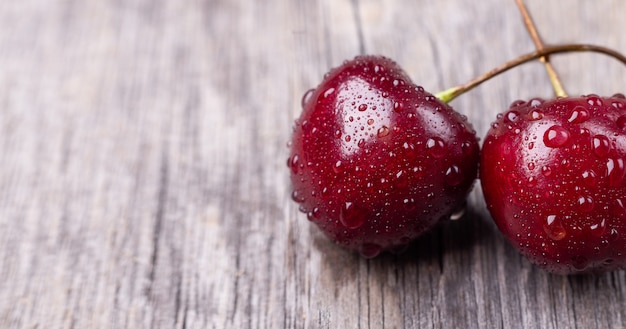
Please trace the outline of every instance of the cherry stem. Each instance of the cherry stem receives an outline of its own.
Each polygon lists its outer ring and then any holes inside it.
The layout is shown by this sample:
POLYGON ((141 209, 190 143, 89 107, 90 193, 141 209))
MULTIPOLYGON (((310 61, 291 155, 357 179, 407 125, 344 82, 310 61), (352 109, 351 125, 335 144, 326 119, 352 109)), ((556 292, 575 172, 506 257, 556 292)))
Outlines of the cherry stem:
POLYGON ((525 54, 494 68, 472 80, 464 84, 447 89, 435 94, 435 96, 445 103, 448 103, 457 97, 474 88, 486 81, 496 76, 522 64, 550 55, 554 54, 576 52, 592 52, 604 54, 614 58, 626 65, 626 56, 614 50, 600 46, 588 44, 566 44, 562 45, 550 46, 525 54))
MULTIPOLYGON (((518 7, 522 16, 523 21, 534 43, 537 50, 542 50, 544 47, 543 43, 539 35, 532 18, 525 5, 523 0, 515 0, 518 7)), ((567 97, 567 93, 566 93, 560 80, 552 64, 549 59, 549 56, 542 56, 539 60, 543 62, 550 81, 553 87, 556 97, 567 97)))

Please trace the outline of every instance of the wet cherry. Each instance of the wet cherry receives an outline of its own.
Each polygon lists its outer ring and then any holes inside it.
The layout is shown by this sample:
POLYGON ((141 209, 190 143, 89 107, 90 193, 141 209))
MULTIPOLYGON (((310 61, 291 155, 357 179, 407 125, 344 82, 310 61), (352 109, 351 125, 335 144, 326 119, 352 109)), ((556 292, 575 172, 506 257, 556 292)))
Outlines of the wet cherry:
POLYGON ((500 116, 489 131, 483 145, 480 168, 481 183, 488 209, 504 236, 532 262, 552 272, 563 274, 609 270, 626 267, 626 105, 624 95, 618 94, 611 97, 588 96, 575 98, 570 97, 544 101, 539 99, 515 102, 505 114, 500 116))
POLYGON ((300 210, 332 240, 367 257, 374 257, 382 251, 399 248, 413 240, 443 218, 448 218, 461 209, 476 177, 478 158, 478 144, 473 130, 467 120, 443 102, 414 84, 396 63, 384 57, 363 56, 347 62, 328 73, 317 88, 305 94, 302 101, 303 109, 301 116, 296 121, 291 142, 291 153, 287 162, 293 187, 293 198, 299 205, 300 210))

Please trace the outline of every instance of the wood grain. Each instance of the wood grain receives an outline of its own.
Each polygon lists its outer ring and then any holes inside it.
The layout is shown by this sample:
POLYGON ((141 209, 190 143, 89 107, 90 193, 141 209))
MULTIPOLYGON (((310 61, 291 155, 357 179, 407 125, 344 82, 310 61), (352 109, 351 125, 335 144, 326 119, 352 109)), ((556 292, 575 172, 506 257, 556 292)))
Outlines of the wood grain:
MULTIPOLYGON (((513 1, 484 1, 264 0, 127 0, 24 0, 0 2, 0 328, 611 328, 626 328, 626 277, 622 271, 595 276, 555 277, 532 266, 502 239, 486 211, 478 185, 468 200, 468 214, 461 220, 444 223, 423 237, 405 254, 366 260, 332 245, 298 212, 292 201, 285 162, 292 121, 299 115, 301 94, 318 83, 326 70, 360 53, 383 54, 397 60, 418 83, 433 92, 455 85, 533 48, 513 1)), ((554 2, 527 0, 545 43, 590 42, 626 52, 626 2, 618 0, 554 2)), ((483 136, 492 120, 516 98, 551 97, 550 84, 540 63, 535 63, 499 77, 452 103, 483 136)), ((554 56, 552 60, 570 94, 593 93, 605 95, 626 91, 624 68, 610 59, 590 54, 554 56)))

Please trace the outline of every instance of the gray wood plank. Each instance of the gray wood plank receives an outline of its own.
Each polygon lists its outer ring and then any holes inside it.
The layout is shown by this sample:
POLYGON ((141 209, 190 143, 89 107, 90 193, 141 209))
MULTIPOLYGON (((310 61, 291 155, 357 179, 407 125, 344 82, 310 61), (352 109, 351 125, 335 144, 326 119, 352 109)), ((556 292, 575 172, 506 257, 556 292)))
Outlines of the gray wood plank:
MULTIPOLYGON (((625 328, 626 281, 624 270, 595 276, 565 277, 550 275, 530 265, 503 239, 488 216, 478 185, 469 198, 467 214, 462 220, 443 223, 420 239, 406 253, 367 260, 332 245, 292 204, 285 161, 292 122, 299 115, 301 95, 317 84, 328 69, 360 53, 383 54, 396 60, 418 84, 433 92, 455 85, 533 48, 513 1, 414 1, 332 0, 300 1, 191 0, 69 1, 24 0, 0 2, 0 328, 592 328, 625 328)), ((618 0, 553 2, 526 0, 546 43, 585 42, 605 45, 626 53, 625 22, 626 2, 618 0)), ((551 97, 551 87, 539 62, 501 76, 451 103, 460 112, 467 115, 481 137, 495 117, 517 98, 551 97)), ((626 92, 625 68, 611 59, 591 54, 557 56, 552 60, 571 94, 626 92)))

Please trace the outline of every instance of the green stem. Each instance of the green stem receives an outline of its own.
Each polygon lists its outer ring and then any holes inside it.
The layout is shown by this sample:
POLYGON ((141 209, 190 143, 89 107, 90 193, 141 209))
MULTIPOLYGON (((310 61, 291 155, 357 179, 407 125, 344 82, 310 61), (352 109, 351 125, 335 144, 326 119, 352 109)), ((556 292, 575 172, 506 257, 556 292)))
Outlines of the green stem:
POLYGON ((522 64, 550 55, 554 54, 574 52, 590 52, 601 53, 612 57, 626 65, 626 57, 617 51, 605 47, 587 44, 565 44, 563 45, 551 46, 520 56, 493 69, 464 84, 450 88, 435 94, 435 96, 445 103, 448 103, 457 97, 474 88, 486 81, 496 76, 522 64))

